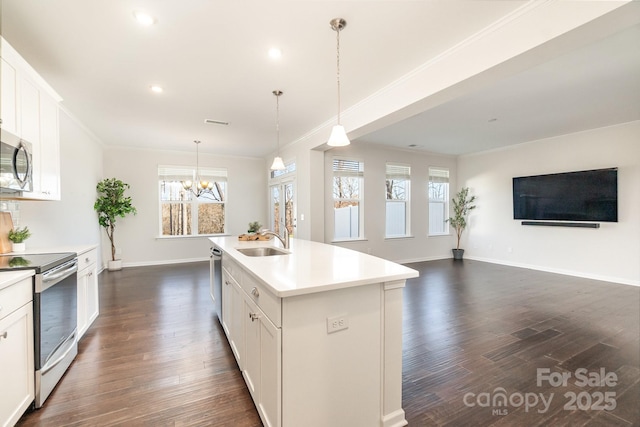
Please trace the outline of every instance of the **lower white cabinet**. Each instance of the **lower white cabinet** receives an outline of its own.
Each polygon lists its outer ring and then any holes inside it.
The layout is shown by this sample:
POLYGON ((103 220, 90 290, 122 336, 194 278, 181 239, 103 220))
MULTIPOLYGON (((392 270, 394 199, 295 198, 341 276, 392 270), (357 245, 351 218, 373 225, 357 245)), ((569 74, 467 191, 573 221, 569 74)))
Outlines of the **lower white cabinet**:
POLYGON ((231 265, 223 260, 223 292, 222 296, 223 308, 223 326, 232 350, 263 423, 267 427, 281 426, 281 329, 277 327, 261 309, 258 301, 260 293, 255 286, 247 293, 239 283, 249 282, 250 278, 245 278, 235 265, 231 265), (231 275, 230 270, 234 272, 235 276, 231 275))
POLYGON ((281 334, 281 329, 276 327, 249 297, 245 296, 244 301, 246 351, 243 375, 265 426, 273 427, 281 425, 281 334))
POLYGON ((35 398, 33 318, 32 287, 33 279, 29 278, 20 281, 0 291, 0 368, 2 372, 2 383, 0 387, 0 426, 14 426, 35 398))
POLYGON ((99 315, 99 295, 97 271, 97 249, 91 249, 78 255, 78 262, 79 264, 77 278, 78 279, 77 306, 78 340, 82 337, 90 326, 99 315))

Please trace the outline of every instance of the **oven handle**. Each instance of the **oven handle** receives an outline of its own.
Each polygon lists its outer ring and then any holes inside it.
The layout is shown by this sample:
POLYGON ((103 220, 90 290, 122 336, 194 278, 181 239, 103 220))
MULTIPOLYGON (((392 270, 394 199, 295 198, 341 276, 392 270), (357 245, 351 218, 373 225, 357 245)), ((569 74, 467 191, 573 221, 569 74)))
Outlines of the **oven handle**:
POLYGON ((60 348, 68 344, 68 347, 63 354, 53 361, 52 362, 46 361, 44 366, 41 369, 41 375, 45 374, 52 369, 68 356, 68 354, 73 350, 76 339, 76 331, 75 328, 73 332, 65 341, 58 345, 52 354, 53 354, 60 348))
POLYGON ((62 280, 70 276, 78 271, 78 263, 77 258, 63 265, 57 269, 50 273, 44 273, 42 276, 42 292, 62 280))

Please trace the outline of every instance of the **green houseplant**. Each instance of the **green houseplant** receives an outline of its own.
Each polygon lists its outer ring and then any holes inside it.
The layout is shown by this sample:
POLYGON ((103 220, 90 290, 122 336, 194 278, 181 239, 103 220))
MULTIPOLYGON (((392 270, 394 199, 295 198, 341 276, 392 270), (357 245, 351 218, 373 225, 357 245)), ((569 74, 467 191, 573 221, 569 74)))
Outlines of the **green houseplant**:
POLYGON ((121 267, 121 260, 116 260, 115 253, 115 248, 114 233, 117 217, 123 218, 129 214, 137 214, 136 208, 132 204, 131 197, 124 195, 125 191, 130 188, 129 184, 115 178, 107 178, 98 183, 96 189, 98 193, 98 197, 94 205, 94 209, 98 214, 98 221, 101 226, 104 227, 111 244, 111 260, 109 263, 109 270, 119 270, 121 267))
POLYGON ((454 215, 446 220, 456 230, 457 240, 457 245, 455 249, 452 249, 454 259, 463 259, 464 249, 460 249, 460 242, 462 234, 467 225, 467 217, 470 211, 476 208, 474 204, 477 196, 469 196, 469 187, 463 187, 452 200, 453 204, 453 209, 454 215))
POLYGON ((258 221, 253 221, 255 222, 250 222, 248 225, 248 233, 256 233, 260 230, 262 226, 258 221))
POLYGON ((21 252, 25 250, 25 240, 31 236, 30 230, 26 226, 21 229, 19 227, 14 229, 12 228, 8 233, 8 239, 12 242, 13 246, 12 251, 15 252, 21 252))

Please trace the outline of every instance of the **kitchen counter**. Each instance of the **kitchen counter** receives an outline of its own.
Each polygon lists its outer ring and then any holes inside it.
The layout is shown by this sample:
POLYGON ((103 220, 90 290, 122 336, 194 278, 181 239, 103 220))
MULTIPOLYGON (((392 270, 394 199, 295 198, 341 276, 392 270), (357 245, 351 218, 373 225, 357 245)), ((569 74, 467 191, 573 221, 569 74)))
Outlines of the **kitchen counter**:
POLYGON ((234 236, 209 238, 211 242, 223 250, 225 256, 229 256, 267 285, 275 296, 282 298, 383 282, 402 280, 419 276, 417 271, 393 262, 359 252, 336 246, 311 241, 292 238, 290 242, 289 254, 272 256, 252 257, 243 254, 236 249, 271 246, 283 249, 277 238, 269 241, 240 241, 234 236))
MULTIPOLYGON (((279 241, 240 241, 235 237, 210 237, 211 245, 222 250, 220 322, 264 425, 276 427, 321 427, 339 425, 399 427, 407 424, 402 407, 402 297, 406 279, 419 276, 417 271, 389 261, 340 247, 304 240, 292 239, 286 255, 252 257, 241 253, 241 249, 273 247, 283 250, 279 241)), ((212 290, 217 285, 213 279, 212 290)))

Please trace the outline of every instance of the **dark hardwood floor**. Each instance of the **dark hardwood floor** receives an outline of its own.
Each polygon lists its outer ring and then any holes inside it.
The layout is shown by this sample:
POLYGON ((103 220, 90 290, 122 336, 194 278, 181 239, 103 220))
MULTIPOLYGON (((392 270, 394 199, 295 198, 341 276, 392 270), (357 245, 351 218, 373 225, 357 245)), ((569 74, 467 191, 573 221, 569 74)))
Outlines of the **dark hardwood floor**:
MULTIPOLYGON (((409 265, 420 271, 420 278, 409 280, 405 291, 403 389, 403 405, 410 426, 583 426, 640 426, 640 288, 471 261, 442 260, 409 265), (560 373, 571 374, 564 385, 553 386, 560 373), (581 383, 603 372, 607 378, 602 382, 581 383), (615 405, 613 410, 596 409, 615 405)), ((141 426, 260 426, 261 424, 217 319, 208 292, 208 263, 129 268, 100 274, 101 314, 80 343, 80 354, 42 409, 24 415, 19 426, 101 426, 106 425, 141 426)))

